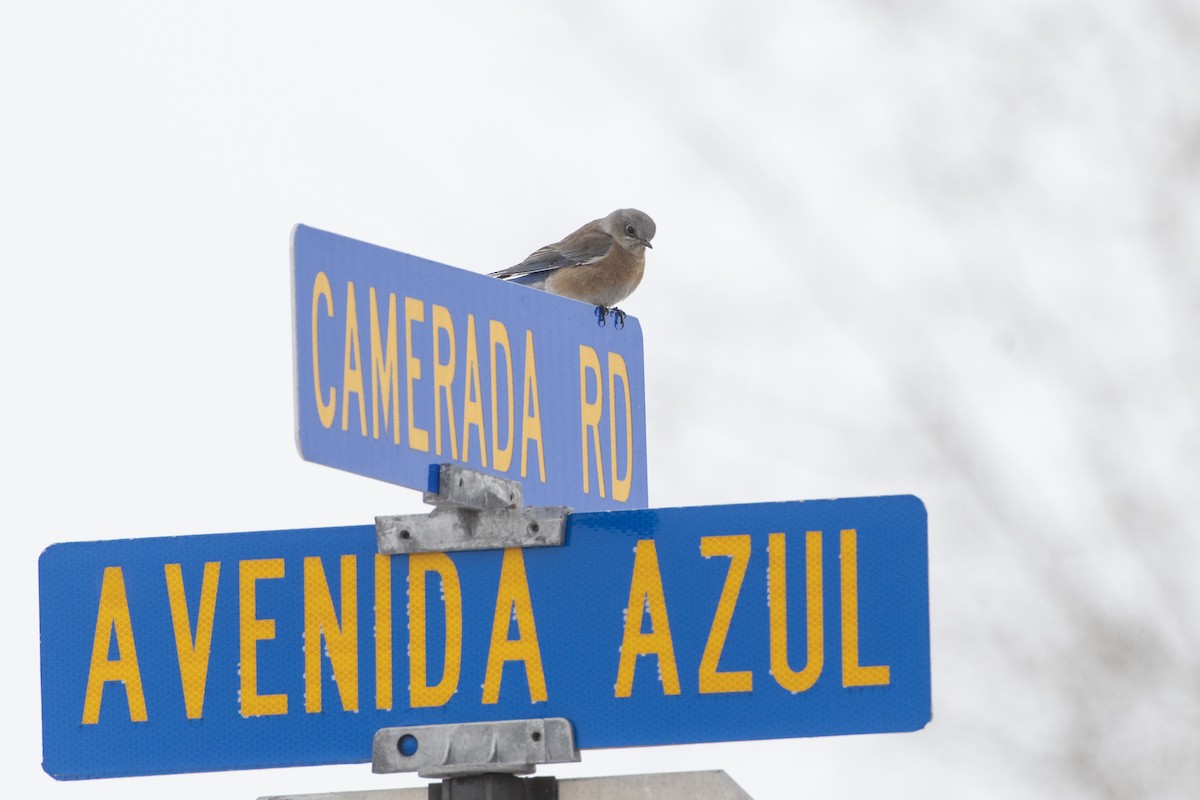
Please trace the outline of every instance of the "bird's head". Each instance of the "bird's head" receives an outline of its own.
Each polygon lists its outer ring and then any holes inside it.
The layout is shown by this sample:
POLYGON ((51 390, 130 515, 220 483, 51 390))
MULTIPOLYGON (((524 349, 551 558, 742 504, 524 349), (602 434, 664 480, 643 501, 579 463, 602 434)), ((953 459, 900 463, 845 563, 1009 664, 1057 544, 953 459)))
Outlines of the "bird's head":
POLYGON ((618 209, 607 216, 602 222, 603 228, 625 249, 638 253, 646 248, 652 248, 651 242, 656 232, 656 225, 648 215, 638 209, 618 209))

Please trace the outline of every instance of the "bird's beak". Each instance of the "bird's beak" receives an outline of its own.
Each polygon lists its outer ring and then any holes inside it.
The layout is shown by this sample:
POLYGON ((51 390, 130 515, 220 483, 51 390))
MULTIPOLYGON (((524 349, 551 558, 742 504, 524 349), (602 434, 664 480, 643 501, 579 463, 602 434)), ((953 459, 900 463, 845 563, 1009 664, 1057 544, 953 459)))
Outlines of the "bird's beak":
POLYGON ((640 240, 644 245, 646 248, 653 249, 652 245, 649 241, 645 240, 640 240))

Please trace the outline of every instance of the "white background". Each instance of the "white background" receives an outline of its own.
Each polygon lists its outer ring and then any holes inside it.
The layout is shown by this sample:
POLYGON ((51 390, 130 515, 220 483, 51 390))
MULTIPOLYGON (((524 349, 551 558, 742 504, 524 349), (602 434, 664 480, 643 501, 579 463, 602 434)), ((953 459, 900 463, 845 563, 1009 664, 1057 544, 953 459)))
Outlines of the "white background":
POLYGON ((480 272, 501 268, 616 207, 638 206, 659 223, 644 285, 623 305, 645 328, 650 498, 656 507, 914 492, 930 509, 934 719, 923 733, 585 753, 583 764, 541 771, 562 776, 723 767, 756 797, 1200 797, 1200 550, 1195 536, 1200 444, 1200 10, 1191 0, 1012 0, 1008 2, 542 2, 518 3, 21 3, 0 17, 0 283, 4 642, 1 725, 5 794, 69 800, 207 798, 419 784, 415 777, 374 777, 364 765, 56 784, 41 771, 36 564, 41 549, 57 541, 368 523, 375 514, 421 510, 417 493, 301 461, 294 447, 288 234, 297 221, 480 272))

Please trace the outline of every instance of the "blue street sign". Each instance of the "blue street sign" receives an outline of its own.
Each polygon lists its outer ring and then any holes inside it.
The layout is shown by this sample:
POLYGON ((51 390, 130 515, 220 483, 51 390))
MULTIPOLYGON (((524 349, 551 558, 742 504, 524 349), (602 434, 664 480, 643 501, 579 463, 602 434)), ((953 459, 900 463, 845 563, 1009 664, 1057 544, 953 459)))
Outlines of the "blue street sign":
POLYGON ((386 727, 562 716, 572 721, 580 749, 917 730, 931 715, 926 513, 917 497, 887 497, 573 514, 562 547, 389 556, 378 556, 373 526, 55 544, 40 559, 41 639, 44 770, 62 779, 370 761, 374 731, 386 727))
POLYGON ((647 504, 643 341, 639 321, 628 316, 620 329, 612 318, 601 328, 592 306, 300 225, 293 236, 295 348, 298 444, 304 459, 417 489, 436 492, 437 464, 454 463, 522 482, 525 501, 532 505, 567 505, 577 510, 643 509, 647 504))

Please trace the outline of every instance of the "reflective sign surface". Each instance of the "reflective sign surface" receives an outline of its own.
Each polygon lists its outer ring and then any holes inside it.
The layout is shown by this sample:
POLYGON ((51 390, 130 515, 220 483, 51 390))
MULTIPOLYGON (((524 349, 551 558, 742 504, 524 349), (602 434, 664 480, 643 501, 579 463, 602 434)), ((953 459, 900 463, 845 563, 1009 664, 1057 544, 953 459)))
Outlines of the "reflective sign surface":
POLYGON ((523 482, 526 504, 566 505, 578 510, 644 508, 647 504, 643 346, 640 324, 630 315, 619 328, 611 317, 600 327, 593 306, 300 225, 292 238, 298 442, 304 459, 425 491, 436 491, 436 465, 449 462, 523 482))
POLYGON ((60 544, 45 550, 40 562, 44 769, 54 777, 73 778, 370 761, 371 738, 379 727, 560 716, 573 722, 579 748, 590 748, 916 730, 930 719, 929 625, 925 510, 912 496, 572 514, 564 547, 387 557, 376 554, 373 526, 60 544))

